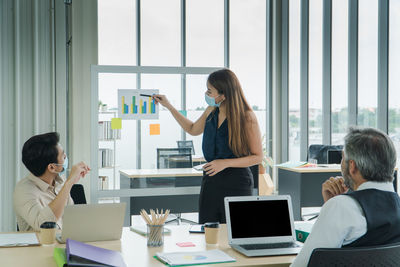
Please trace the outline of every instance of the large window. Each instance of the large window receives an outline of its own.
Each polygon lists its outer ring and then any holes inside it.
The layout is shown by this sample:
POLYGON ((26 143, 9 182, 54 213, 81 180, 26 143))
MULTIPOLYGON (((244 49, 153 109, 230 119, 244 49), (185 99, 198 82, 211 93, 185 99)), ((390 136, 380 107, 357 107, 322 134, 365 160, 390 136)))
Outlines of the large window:
POLYGON ((358 42, 358 119, 358 125, 373 127, 377 127, 377 94, 378 42, 378 0, 364 0, 359 2, 358 42))
POLYGON ((266 74, 266 5, 266 1, 262 0, 245 1, 237 0, 230 0, 230 67, 237 75, 241 83, 245 96, 252 107, 257 117, 263 136, 266 132, 266 74))
POLYGON ((389 134, 395 145, 397 152, 398 159, 397 162, 398 167, 400 163, 400 108, 400 74, 400 33, 398 30, 400 27, 400 17, 397 15, 400 14, 400 1, 394 0, 390 0, 389 29, 389 126, 389 134))
POLYGON ((322 13, 322 5, 323 1, 317 0, 310 0, 309 5, 309 82, 309 139, 308 144, 322 144, 322 13))
POLYGON ((186 65, 200 67, 204 66, 215 67, 220 67, 224 65, 224 17, 220 14, 224 14, 224 4, 223 0, 204 0, 200 1, 190 0, 186 2, 186 46, 187 44, 186 50, 187 54, 186 59, 186 65))
POLYGON ((332 121, 331 119, 332 127, 332 144, 342 144, 344 135, 346 134, 348 126, 348 73, 348 0, 334 0, 332 3, 332 80, 332 91, 331 95, 332 105, 332 121))
POLYGON ((300 160, 300 0, 290 0, 289 3, 289 115, 289 141, 288 139, 289 147, 289 160, 300 160))

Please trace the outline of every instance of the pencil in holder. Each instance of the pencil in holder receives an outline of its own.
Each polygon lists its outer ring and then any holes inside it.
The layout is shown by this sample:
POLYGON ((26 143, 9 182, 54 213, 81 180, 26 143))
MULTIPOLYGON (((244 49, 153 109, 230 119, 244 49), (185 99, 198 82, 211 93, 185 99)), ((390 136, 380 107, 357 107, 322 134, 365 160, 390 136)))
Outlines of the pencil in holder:
POLYGON ((147 224, 147 246, 152 247, 158 247, 163 245, 164 241, 164 224, 162 225, 153 225, 147 224))

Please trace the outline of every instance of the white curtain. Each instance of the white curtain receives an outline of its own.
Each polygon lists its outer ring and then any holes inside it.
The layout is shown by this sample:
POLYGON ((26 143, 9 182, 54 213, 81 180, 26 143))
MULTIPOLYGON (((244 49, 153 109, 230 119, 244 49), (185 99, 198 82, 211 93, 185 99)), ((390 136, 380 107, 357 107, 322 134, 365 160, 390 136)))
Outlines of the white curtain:
POLYGON ((15 185, 18 181, 26 176, 28 172, 21 162, 21 150, 24 142, 33 135, 56 130, 56 118, 55 60, 52 7, 55 2, 48 0, 0 0, 0 136, 0 231, 12 231, 16 229, 16 223, 12 197, 15 185))

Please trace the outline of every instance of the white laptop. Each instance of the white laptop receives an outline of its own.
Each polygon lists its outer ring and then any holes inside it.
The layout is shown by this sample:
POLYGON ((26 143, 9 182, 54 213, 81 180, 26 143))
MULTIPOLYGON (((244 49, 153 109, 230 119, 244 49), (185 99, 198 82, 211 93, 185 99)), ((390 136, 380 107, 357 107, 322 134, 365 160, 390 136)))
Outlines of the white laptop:
POLYGON ((66 206, 64 212, 62 222, 63 220, 61 235, 57 235, 57 240, 61 243, 65 243, 67 238, 83 242, 110 240, 116 240, 121 238, 123 224, 124 222, 126 203, 107 203, 105 204, 83 204, 66 206))
POLYGON ((226 215, 229 245, 234 249, 247 256, 263 256, 278 255, 297 254, 301 249, 302 243, 296 241, 291 200, 290 196, 286 195, 281 195, 277 196, 254 196, 232 197, 225 197, 225 211, 226 215))

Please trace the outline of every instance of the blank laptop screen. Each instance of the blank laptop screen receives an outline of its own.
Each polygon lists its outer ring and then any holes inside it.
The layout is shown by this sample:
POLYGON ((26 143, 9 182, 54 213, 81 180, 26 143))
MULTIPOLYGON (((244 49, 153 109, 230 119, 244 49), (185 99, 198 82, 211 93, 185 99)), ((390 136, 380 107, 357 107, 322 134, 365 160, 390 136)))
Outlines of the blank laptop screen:
POLYGON ((292 236, 290 218, 287 200, 255 200, 253 201, 243 201, 229 202, 229 208, 231 225, 232 239, 241 238, 269 237, 286 236, 292 236))

